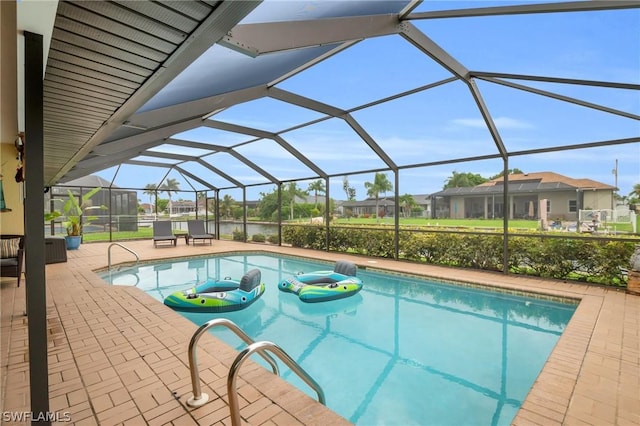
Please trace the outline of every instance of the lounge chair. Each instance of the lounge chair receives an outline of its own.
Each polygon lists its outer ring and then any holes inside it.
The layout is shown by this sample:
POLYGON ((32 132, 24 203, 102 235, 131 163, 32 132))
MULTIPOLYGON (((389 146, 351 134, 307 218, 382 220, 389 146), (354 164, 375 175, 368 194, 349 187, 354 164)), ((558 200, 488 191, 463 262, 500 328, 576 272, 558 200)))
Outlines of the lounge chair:
POLYGON ((204 220, 190 220, 187 222, 188 228, 187 244, 189 240, 193 240, 193 244, 195 245, 197 240, 201 240, 203 245, 207 240, 211 246, 214 235, 210 234, 205 231, 204 220))
POLYGON ((156 247, 160 244, 165 243, 169 243, 176 247, 177 243, 177 237, 173 234, 171 225, 171 221, 153 221, 153 237, 154 247, 156 247))
POLYGON ((20 284, 23 266, 24 252, 24 236, 20 235, 1 235, 1 257, 0 261, 1 269, 1 275, 4 277, 17 277, 17 285, 19 288, 20 284))

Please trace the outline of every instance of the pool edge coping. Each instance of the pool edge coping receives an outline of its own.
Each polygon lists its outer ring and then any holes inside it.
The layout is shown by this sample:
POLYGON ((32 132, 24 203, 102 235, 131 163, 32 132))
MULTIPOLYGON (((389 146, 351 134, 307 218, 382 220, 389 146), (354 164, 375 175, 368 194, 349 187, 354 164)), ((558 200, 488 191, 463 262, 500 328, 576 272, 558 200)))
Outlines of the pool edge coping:
MULTIPOLYGON (((524 290, 512 288, 507 284, 494 285, 466 280, 459 280, 431 275, 398 271, 378 266, 373 266, 356 262, 358 267, 364 270, 391 274, 397 276, 404 276, 419 279, 428 279, 440 284, 451 285, 488 291, 490 292, 525 297, 578 306, 582 300, 584 296, 568 294, 564 291, 558 291, 524 290)), ((319 263, 324 263, 331 265, 333 261, 285 253, 279 253, 266 250, 253 249, 249 250, 233 250, 199 255, 175 256, 157 259, 140 260, 136 262, 130 261, 120 262, 112 266, 112 269, 117 268, 117 272, 121 271, 123 266, 130 267, 142 264, 148 265, 196 259, 204 259, 214 257, 254 254, 259 255, 263 254, 309 260, 319 263)), ((101 274, 108 273, 110 267, 106 266, 91 270, 104 280, 101 274)), ((479 271, 477 272, 491 273, 491 271, 479 271)))

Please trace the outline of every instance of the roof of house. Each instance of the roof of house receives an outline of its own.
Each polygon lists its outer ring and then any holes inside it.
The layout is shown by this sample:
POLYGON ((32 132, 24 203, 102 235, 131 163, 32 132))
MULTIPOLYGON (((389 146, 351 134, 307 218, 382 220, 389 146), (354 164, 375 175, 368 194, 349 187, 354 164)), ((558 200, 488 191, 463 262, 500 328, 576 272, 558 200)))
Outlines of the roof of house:
MULTIPOLYGON (((590 179, 584 178, 576 179, 552 172, 537 172, 533 173, 515 174, 508 175, 508 189, 510 194, 521 193, 535 193, 545 191, 562 191, 582 189, 583 190, 615 190, 615 187, 607 184, 590 179)), ((502 176, 473 187, 467 187, 449 188, 431 195, 435 196, 472 195, 493 194, 502 193, 504 190, 504 182, 502 176)))
MULTIPOLYGON (((375 198, 366 198, 368 199, 361 200, 343 201, 342 205, 346 207, 354 207, 375 206, 376 202, 375 198)), ((378 206, 382 206, 387 205, 391 205, 395 202, 393 197, 380 197, 378 200, 378 206)))
MULTIPOLYGON (((534 173, 510 174, 508 177, 509 182, 518 183, 533 181, 545 184, 554 183, 563 183, 577 188, 614 189, 616 188, 607 184, 590 179, 584 178, 576 179, 553 172, 536 172, 534 173)), ((478 186, 502 185, 503 181, 502 176, 484 183, 478 186)))
MULTIPOLYGON (((356 207, 375 206, 376 202, 375 198, 367 198, 367 199, 356 201, 343 201, 342 205, 346 207, 356 207)), ((430 204, 430 194, 417 194, 412 196, 417 205, 423 205, 430 204)), ((392 205, 395 201, 395 197, 380 197, 378 201, 378 206, 384 206, 386 202, 388 205, 392 205)))
POLYGON ((105 179, 99 176, 95 175, 88 175, 90 176, 85 176, 65 183, 65 186, 91 187, 93 188, 98 187, 109 188, 107 187, 118 188, 116 185, 111 185, 111 183, 105 179))
POLYGON ((106 189, 110 187, 113 192, 136 192, 133 190, 122 189, 101 177, 96 175, 90 175, 70 181, 61 186, 52 187, 52 194, 66 194, 69 189, 73 192, 77 192, 75 188, 81 187, 93 189, 98 187, 106 189))
POLYGON ((195 206, 195 202, 191 200, 173 200, 172 203, 173 207, 184 206, 191 207, 195 206))

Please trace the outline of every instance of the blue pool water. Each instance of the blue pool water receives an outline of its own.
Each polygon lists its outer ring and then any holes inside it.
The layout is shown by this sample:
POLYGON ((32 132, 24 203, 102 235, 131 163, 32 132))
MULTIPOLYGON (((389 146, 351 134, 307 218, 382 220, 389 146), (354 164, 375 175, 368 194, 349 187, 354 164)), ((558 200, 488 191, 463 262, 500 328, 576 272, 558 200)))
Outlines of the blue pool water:
MULTIPOLYGON (((159 300, 177 290, 185 289, 208 278, 240 277, 249 269, 260 268, 267 289, 262 298, 244 310, 222 314, 181 313, 199 325, 213 318, 228 317, 256 341, 267 340, 276 343, 299 363, 323 388, 328 407, 359 425, 509 425, 577 306, 516 296, 359 269, 358 276, 365 282, 362 291, 353 297, 329 302, 305 304, 295 295, 278 291, 278 282, 296 273, 332 269, 332 265, 293 258, 259 254, 242 254, 137 266, 129 270, 111 274, 111 283, 118 285, 135 285, 159 300)), ((317 394, 281 363, 281 376, 315 399, 317 394)), ((230 332, 216 327, 212 333, 241 351, 246 345, 230 332)), ((254 355, 256 362, 263 361, 254 355)))

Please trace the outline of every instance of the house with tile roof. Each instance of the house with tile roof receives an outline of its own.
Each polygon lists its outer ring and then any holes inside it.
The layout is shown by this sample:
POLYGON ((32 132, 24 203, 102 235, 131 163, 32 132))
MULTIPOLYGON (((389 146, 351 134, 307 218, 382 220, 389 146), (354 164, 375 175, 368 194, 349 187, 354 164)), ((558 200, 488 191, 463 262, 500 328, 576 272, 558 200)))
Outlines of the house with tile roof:
POLYGON ((502 177, 494 179, 474 187, 449 188, 431 195, 432 209, 432 218, 502 218, 506 210, 509 219, 541 219, 540 205, 544 205, 546 209, 546 217, 551 220, 577 220, 579 210, 604 210, 612 208, 616 187, 587 178, 576 179, 552 172, 537 172, 535 173, 513 174, 508 176, 508 196, 507 207, 504 206, 504 181, 502 177))

